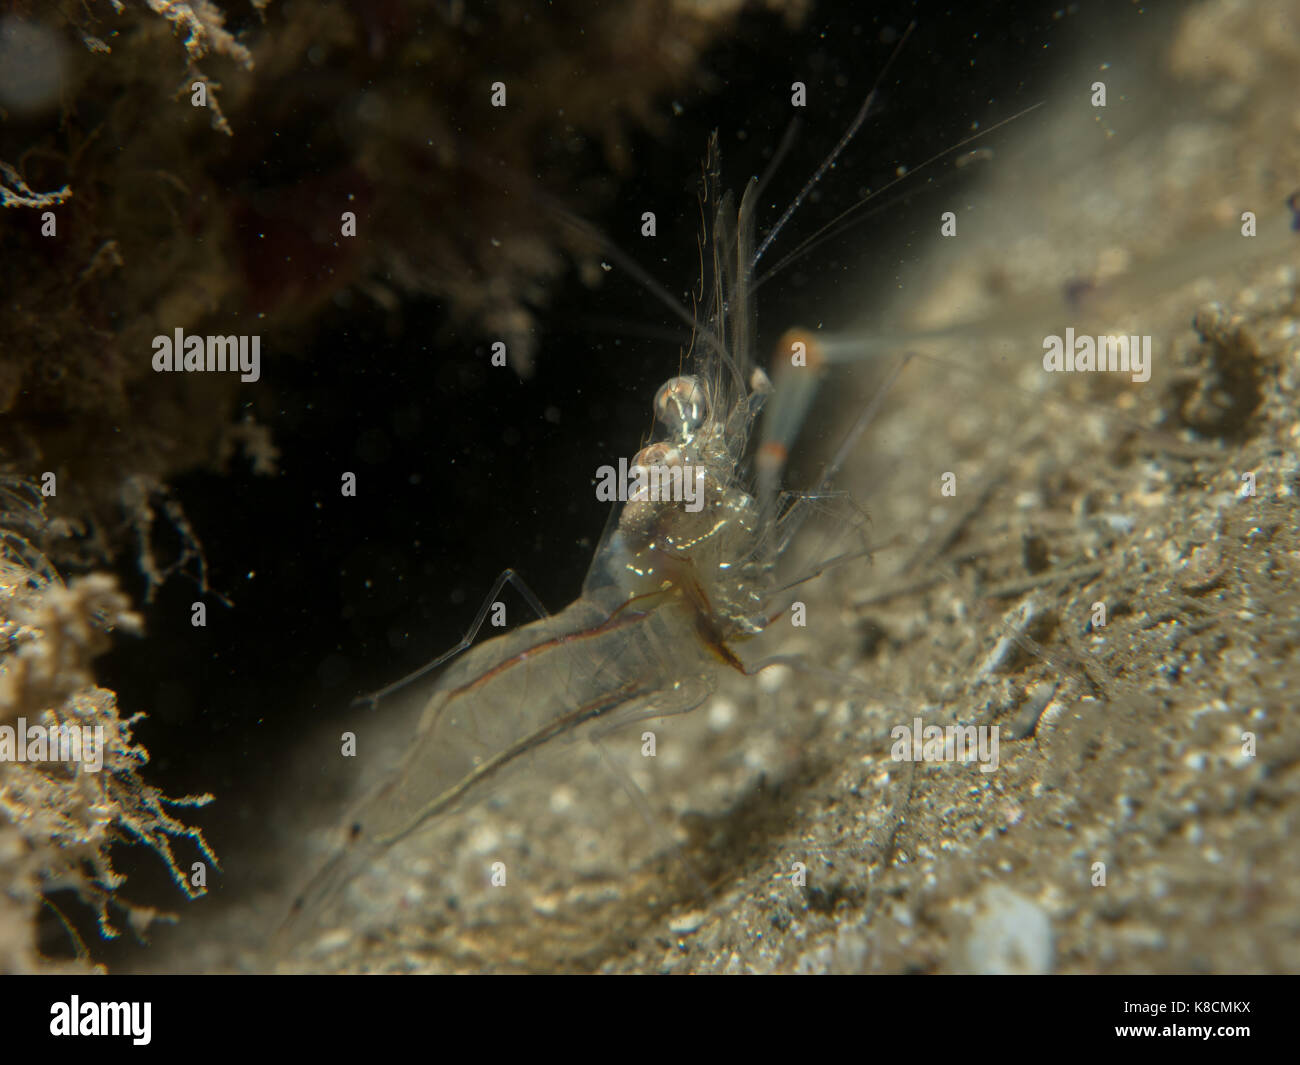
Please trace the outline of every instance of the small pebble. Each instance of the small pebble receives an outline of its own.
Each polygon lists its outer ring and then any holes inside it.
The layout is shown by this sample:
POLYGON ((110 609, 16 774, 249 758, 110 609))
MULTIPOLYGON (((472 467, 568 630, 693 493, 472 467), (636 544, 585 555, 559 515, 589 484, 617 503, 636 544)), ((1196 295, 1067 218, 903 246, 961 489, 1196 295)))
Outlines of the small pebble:
POLYGON ((978 908, 972 923, 966 946, 966 966, 968 971, 983 975, 1040 975, 1050 973, 1053 965, 1053 944, 1050 918, 1037 903, 1002 885, 990 884, 985 887, 977 900, 978 908))
POLYGON ((690 911, 670 919, 668 926, 669 930, 676 935, 687 935, 693 933, 704 923, 705 915, 702 911, 690 911))

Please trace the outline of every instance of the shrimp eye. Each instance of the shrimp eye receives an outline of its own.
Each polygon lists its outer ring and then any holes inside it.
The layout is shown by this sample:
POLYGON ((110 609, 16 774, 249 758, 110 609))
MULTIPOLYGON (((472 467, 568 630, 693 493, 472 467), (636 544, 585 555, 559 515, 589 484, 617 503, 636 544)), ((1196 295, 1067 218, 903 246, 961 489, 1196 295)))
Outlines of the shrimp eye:
POLYGON ((708 415, 708 398, 705 390, 696 377, 686 375, 671 378, 659 388, 654 401, 655 416, 676 438, 688 437, 701 427, 708 415))

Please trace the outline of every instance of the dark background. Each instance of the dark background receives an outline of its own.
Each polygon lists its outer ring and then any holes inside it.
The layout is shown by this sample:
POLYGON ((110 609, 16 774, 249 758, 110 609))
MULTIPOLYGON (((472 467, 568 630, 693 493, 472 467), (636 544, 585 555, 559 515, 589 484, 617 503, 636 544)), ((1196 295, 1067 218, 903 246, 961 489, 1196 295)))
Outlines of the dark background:
MULTIPOLYGON (((145 610, 148 638, 122 641, 100 662, 100 682, 116 690, 124 712, 145 711, 136 733, 154 756, 147 777, 170 795, 211 791, 218 802, 186 817, 204 828, 218 855, 248 833, 262 833, 282 760, 305 729, 346 714, 349 699, 412 670, 457 641, 500 570, 514 566, 553 612, 575 598, 608 514, 590 485, 597 466, 633 454, 652 427, 648 405, 659 382, 675 372, 685 327, 653 297, 617 267, 593 290, 570 273, 539 322, 536 369, 530 380, 488 365, 489 336, 447 332, 444 312, 432 302, 404 304, 396 316, 353 293, 321 317, 307 350, 286 356, 264 335, 262 397, 255 409, 282 452, 278 477, 259 477, 239 458, 230 477, 195 473, 172 486, 206 551, 212 586, 233 602, 229 609, 209 596, 207 628, 190 627, 193 584, 173 578, 145 610), (340 498, 340 474, 358 475, 358 498, 340 498)), ((869 121, 772 249, 768 266, 865 194, 972 134, 1045 98, 1067 49, 1110 26, 1139 29, 1142 9, 1130 4, 1052 4, 1030 1, 945 5, 899 3, 819 4, 794 31, 775 15, 751 11, 704 62, 714 86, 660 102, 666 133, 628 138, 633 167, 608 209, 589 219, 682 302, 698 279, 696 186, 709 132, 720 131, 725 188, 737 189, 764 169, 791 118, 789 83, 802 79, 810 91, 798 142, 767 189, 758 225, 764 234, 843 133, 913 17, 919 26, 892 65, 869 121), (652 242, 639 237, 640 214, 656 210, 660 233, 652 242)), ((759 309, 762 352, 791 324, 813 323, 832 306, 842 277, 884 286, 920 231, 934 228, 933 186, 964 179, 947 161, 925 169, 878 199, 875 213, 787 270, 763 289, 759 309)), ((154 854, 118 848, 113 859, 130 877, 130 897, 174 910, 180 902, 154 854)), ((144 588, 132 556, 118 563, 126 587, 142 602, 144 588)), ((526 606, 506 592, 512 623, 529 620, 526 606)))

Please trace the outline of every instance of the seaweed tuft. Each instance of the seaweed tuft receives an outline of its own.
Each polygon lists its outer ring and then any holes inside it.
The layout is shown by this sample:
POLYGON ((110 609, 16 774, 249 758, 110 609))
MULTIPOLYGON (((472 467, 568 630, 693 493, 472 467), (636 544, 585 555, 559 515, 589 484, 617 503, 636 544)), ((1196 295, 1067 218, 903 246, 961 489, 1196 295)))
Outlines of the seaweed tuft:
POLYGON ((115 842, 142 843, 160 855, 179 888, 191 899, 203 894, 207 864, 219 869, 219 862, 199 830, 185 825, 170 810, 208 804, 210 794, 171 799, 142 778, 150 755, 132 737, 132 728, 142 715, 122 718, 114 692, 96 685, 90 663, 110 645, 113 632, 140 633, 142 623, 113 577, 99 572, 63 583, 36 544, 42 529, 43 509, 30 483, 0 476, 0 749, 0 876, 7 889, 0 894, 0 972, 30 972, 54 966, 38 950, 37 929, 41 908, 48 907, 61 917, 84 967, 90 953, 50 897, 55 892, 70 891, 95 914, 101 934, 110 938, 120 934, 114 918, 119 913, 138 936, 155 920, 170 917, 126 901, 119 892, 126 879, 114 870, 109 853, 115 842), (185 873, 173 845, 187 839, 202 858, 185 873))

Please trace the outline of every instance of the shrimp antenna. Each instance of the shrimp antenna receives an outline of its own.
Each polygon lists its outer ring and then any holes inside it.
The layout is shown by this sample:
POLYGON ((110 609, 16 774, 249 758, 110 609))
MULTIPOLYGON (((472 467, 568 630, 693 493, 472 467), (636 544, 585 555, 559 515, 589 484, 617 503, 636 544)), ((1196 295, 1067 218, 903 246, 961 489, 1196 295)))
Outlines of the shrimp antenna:
POLYGON ((754 268, 783 227, 798 209, 824 175, 833 165, 854 137, 864 122, 884 79, 917 25, 914 19, 908 26, 888 60, 878 74, 876 80, 854 119, 830 153, 822 162, 759 245, 749 265, 750 269, 754 268))
MULTIPOLYGON (((1040 101, 953 144, 906 171, 846 209, 811 235, 755 280, 754 287, 759 287, 795 262, 809 254, 827 240, 886 206, 878 203, 871 212, 849 223, 848 218, 873 203, 890 190, 953 153, 1044 106, 1046 101, 1040 101)), ((818 176, 826 169, 824 164, 818 171, 818 176)))
MULTIPOLYGON (((599 246, 607 256, 668 309, 689 328, 706 342, 738 379, 742 379, 739 371, 720 337, 692 315, 665 287, 597 227, 578 216, 555 197, 538 188, 516 173, 528 197, 599 246)), ((487 159, 472 156, 464 165, 486 179, 502 187, 502 180, 487 159)), ((495 164, 495 169, 513 173, 499 159, 495 164)))

